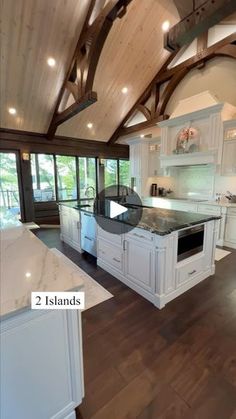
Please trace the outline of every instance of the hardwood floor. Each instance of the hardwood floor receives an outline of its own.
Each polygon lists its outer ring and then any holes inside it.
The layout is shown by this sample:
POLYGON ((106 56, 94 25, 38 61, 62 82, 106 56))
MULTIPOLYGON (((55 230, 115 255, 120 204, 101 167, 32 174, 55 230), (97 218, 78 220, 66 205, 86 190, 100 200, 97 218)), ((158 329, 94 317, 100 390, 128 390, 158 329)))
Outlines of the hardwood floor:
POLYGON ((50 247, 56 247, 76 263, 103 286, 113 294, 114 298, 83 312, 84 361, 85 377, 85 399, 77 411, 77 419, 129 419, 133 418, 144 419, 236 419, 236 251, 232 251, 230 255, 216 263, 216 274, 170 303, 161 311, 97 266, 93 257, 81 255, 60 241, 58 229, 38 230, 35 234, 50 247))

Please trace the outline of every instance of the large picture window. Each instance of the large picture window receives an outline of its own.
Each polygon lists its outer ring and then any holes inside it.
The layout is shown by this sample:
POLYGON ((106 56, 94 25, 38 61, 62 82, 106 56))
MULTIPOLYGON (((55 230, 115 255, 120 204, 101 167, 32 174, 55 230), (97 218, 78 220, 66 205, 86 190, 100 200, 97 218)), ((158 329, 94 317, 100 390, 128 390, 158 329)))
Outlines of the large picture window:
POLYGON ((80 199, 84 199, 93 198, 96 196, 96 160, 95 158, 85 157, 79 157, 79 183, 80 199))
POLYGON ((105 159, 104 176, 104 184, 105 188, 110 187, 108 191, 106 191, 106 195, 113 196, 114 196, 118 195, 118 188, 119 187, 115 186, 111 188, 112 185, 118 185, 118 160, 112 159, 105 159))
MULTIPOLYGON (((54 202, 82 199, 92 199, 96 197, 97 191, 97 159, 93 157, 83 157, 48 154, 39 154, 33 153, 31 156, 31 168, 33 192, 34 202, 41 202, 56 201, 54 202)), ((119 194, 119 189, 117 185, 129 186, 129 161, 122 159, 104 159, 104 184, 99 187, 107 187, 114 185, 116 186, 109 191, 109 195, 115 196, 119 194)))
POLYGON ((31 167, 32 179, 33 187, 34 201, 39 202, 52 201, 56 201, 55 188, 55 184, 54 161, 54 156, 49 154, 31 154, 31 167))
POLYGON ((56 155, 56 160, 57 180, 58 200, 70 200, 77 199, 77 180, 76 161, 76 157, 56 155))
POLYGON ((119 160, 119 185, 122 185, 130 187, 130 161, 128 160, 119 160))
POLYGON ((13 152, 1 152, 0 155, 0 215, 4 214, 4 216, 10 215, 10 217, 20 218, 20 198, 18 180, 17 165, 16 154, 13 152))

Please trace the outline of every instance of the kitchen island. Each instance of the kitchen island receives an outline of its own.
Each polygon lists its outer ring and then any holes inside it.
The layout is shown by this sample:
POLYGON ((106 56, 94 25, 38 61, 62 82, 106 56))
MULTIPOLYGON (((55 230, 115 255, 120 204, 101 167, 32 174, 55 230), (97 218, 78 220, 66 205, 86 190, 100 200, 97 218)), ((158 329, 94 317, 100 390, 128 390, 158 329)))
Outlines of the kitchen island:
MULTIPOLYGON (((63 211, 70 211, 70 219, 73 218, 73 212, 81 215, 77 225, 77 233, 81 244, 85 240, 89 241, 91 247, 96 250, 97 261, 98 265, 147 299, 160 309, 172 300, 211 275, 215 273, 215 263, 214 259, 216 243, 218 232, 219 216, 190 213, 178 211, 147 207, 127 206, 127 211, 112 219, 109 210, 109 204, 100 206, 87 203, 70 202, 72 203, 60 205, 60 214, 62 225, 62 232, 64 231, 63 218, 63 211), (84 232, 83 225, 84 214, 92 220, 96 220, 96 232, 90 237, 89 233, 84 232), (108 225, 109 229, 104 229, 101 225, 108 225), (81 238, 81 233, 86 236, 81 238), (140 211, 140 217, 136 216, 140 211), (102 224, 99 219, 103 220, 102 224)), ((83 245, 79 249, 83 251, 83 245)))
POLYGON ((81 320, 81 310, 30 310, 31 291, 83 291, 83 280, 75 269, 64 263, 62 258, 58 257, 32 233, 17 220, 6 221, 2 220, 1 241, 1 292, 0 296, 1 308, 1 329, 0 333, 1 351, 0 363, 1 379, 1 398, 0 417, 4 419, 12 418, 37 419, 47 418, 68 419, 75 419, 75 409, 81 402, 84 395, 81 320))

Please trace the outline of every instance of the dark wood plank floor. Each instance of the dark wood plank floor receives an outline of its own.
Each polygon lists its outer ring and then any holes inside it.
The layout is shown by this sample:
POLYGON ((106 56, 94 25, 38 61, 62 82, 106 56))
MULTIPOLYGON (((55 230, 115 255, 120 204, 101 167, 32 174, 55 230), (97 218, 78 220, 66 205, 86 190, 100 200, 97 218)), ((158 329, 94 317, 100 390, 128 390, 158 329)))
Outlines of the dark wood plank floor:
POLYGON ((85 372, 85 399, 77 411, 77 419, 132 419, 236 419, 236 250, 216 264, 216 274, 172 302, 160 311, 147 301, 97 266, 93 258, 81 255, 60 241, 58 229, 37 231, 36 235, 50 247, 56 247, 81 267, 90 275, 113 294, 113 298, 83 313, 84 364, 85 372))

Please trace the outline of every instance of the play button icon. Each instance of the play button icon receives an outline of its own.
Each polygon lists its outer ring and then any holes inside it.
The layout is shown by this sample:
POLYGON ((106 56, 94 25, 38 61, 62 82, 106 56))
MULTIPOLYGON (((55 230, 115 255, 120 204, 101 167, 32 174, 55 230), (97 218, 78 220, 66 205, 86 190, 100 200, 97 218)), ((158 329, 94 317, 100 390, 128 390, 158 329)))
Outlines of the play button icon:
POLYGON ((107 187, 99 193, 94 202, 94 214, 98 225, 107 232, 113 234, 122 234, 127 233, 137 226, 142 218, 143 210, 142 202, 138 194, 132 189, 126 186, 116 184, 107 187))
POLYGON ((118 216, 127 211, 128 211, 128 208, 124 207, 124 206, 119 204, 114 201, 110 201, 110 217, 113 218, 118 216))

